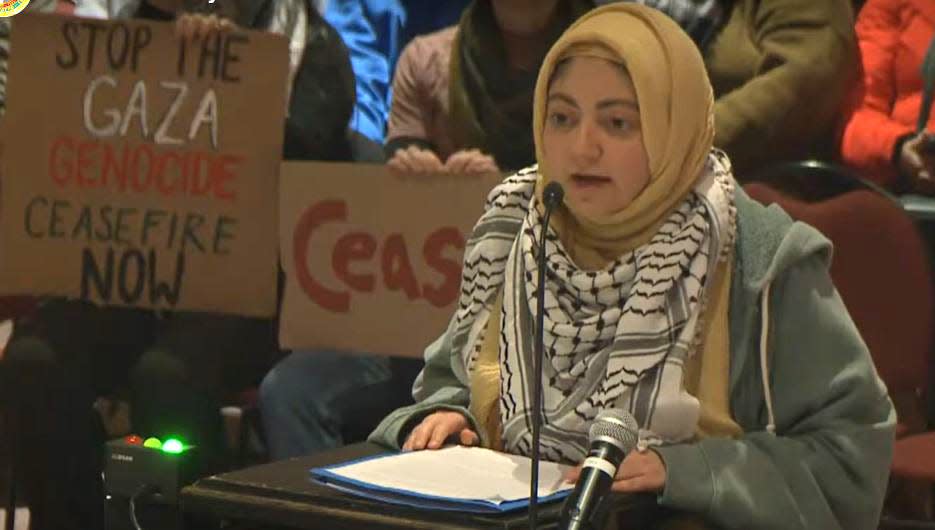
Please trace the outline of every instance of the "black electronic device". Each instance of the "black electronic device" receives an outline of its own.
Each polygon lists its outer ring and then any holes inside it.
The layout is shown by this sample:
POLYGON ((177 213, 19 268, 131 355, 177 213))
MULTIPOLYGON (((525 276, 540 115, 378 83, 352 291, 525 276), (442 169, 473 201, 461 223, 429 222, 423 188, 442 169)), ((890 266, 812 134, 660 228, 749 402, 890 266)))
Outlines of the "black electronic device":
POLYGON ((170 439, 163 442, 155 438, 144 439, 138 436, 133 435, 117 439, 107 442, 104 475, 105 490, 109 495, 130 498, 145 496, 148 503, 176 504, 179 490, 197 479, 199 470, 198 451, 196 446, 187 446, 175 439, 170 439))

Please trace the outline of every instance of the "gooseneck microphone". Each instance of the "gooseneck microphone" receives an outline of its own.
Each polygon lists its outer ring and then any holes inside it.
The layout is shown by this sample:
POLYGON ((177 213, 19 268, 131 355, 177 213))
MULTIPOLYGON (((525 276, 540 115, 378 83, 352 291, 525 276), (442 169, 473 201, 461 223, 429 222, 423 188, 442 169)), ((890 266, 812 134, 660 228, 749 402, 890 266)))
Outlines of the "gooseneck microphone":
POLYGON ((589 429, 590 449, 573 492, 567 499, 563 507, 559 526, 559 530, 600 530, 604 528, 609 510, 602 502, 609 492, 618 468, 628 453, 634 449, 638 442, 639 426, 630 413, 619 409, 607 409, 599 412, 589 429))
POLYGON ((536 325, 534 346, 533 371, 535 375, 533 390, 532 443, 529 513, 529 524, 531 530, 535 530, 537 525, 538 489, 538 482, 540 455, 540 435, 542 400, 542 380, 543 364, 545 276, 546 262, 545 244, 551 215, 554 209, 563 202, 564 190, 558 182, 552 181, 543 189, 544 218, 539 240, 537 304, 536 325))

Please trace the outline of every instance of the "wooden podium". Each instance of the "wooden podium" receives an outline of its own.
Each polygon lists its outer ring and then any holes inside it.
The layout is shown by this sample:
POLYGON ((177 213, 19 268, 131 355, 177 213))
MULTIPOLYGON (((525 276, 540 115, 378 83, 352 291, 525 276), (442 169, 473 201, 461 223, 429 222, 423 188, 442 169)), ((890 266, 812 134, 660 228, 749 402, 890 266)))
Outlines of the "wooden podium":
MULTIPOLYGON (((390 504, 355 496, 312 482, 309 473, 310 468, 337 463, 379 453, 386 450, 375 445, 363 443, 316 455, 281 461, 205 478, 184 489, 181 494, 182 510, 189 514, 256 528, 267 526, 316 530, 345 530, 356 529, 379 530, 456 530, 479 529, 516 530, 528 528, 527 515, 524 510, 513 513, 492 515, 426 510, 390 504)), ((618 520, 626 520, 626 528, 642 529, 655 512, 655 496, 620 496, 615 504, 618 520)), ((539 505, 539 528, 556 528, 561 508, 560 502, 539 505)))

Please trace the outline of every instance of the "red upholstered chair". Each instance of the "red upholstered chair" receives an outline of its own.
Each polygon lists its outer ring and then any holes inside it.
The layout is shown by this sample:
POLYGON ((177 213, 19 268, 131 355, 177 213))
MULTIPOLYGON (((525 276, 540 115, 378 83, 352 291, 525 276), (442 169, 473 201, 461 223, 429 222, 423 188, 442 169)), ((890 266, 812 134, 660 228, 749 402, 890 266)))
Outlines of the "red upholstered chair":
MULTIPOLYGON (((885 382, 896 405, 900 423, 892 468, 892 477, 935 483, 935 432, 927 432, 926 415, 933 347, 933 316, 935 305, 929 257, 925 243, 912 220, 892 198, 873 189, 858 186, 838 194, 811 201, 802 197, 795 198, 766 183, 756 182, 745 185, 746 191, 755 199, 765 204, 778 204, 794 218, 816 227, 835 244, 831 275, 850 313, 868 346, 880 376, 885 382)), ((934 528, 913 523, 903 526, 897 520, 885 520, 885 528, 934 528)), ((930 511, 930 498, 926 498, 924 511, 930 511)))
POLYGON ((850 191, 861 189, 868 189, 896 201, 895 196, 874 182, 864 178, 851 168, 822 160, 811 159, 780 163, 760 168, 747 175, 738 175, 738 179, 745 184, 754 182, 767 184, 787 197, 797 198, 809 203, 820 202, 850 191))

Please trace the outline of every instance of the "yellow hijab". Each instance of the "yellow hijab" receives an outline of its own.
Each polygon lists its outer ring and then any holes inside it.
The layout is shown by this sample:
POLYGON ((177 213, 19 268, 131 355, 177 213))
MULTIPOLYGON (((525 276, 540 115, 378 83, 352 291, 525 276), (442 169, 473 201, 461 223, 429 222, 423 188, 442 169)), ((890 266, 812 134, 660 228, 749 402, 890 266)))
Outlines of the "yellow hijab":
POLYGON ((552 225, 560 235, 567 249, 582 268, 598 268, 622 254, 647 242, 669 214, 687 195, 700 177, 714 138, 713 93, 702 58, 695 44, 677 23, 661 12, 636 3, 613 3, 589 12, 570 27, 548 53, 540 70, 534 96, 533 130, 540 177, 536 190, 538 198, 551 177, 541 149, 549 84, 559 63, 573 57, 588 56, 614 60, 626 68, 634 84, 640 108, 642 134, 649 161, 651 182, 627 207, 605 218, 590 218, 565 206, 554 213, 552 225))

